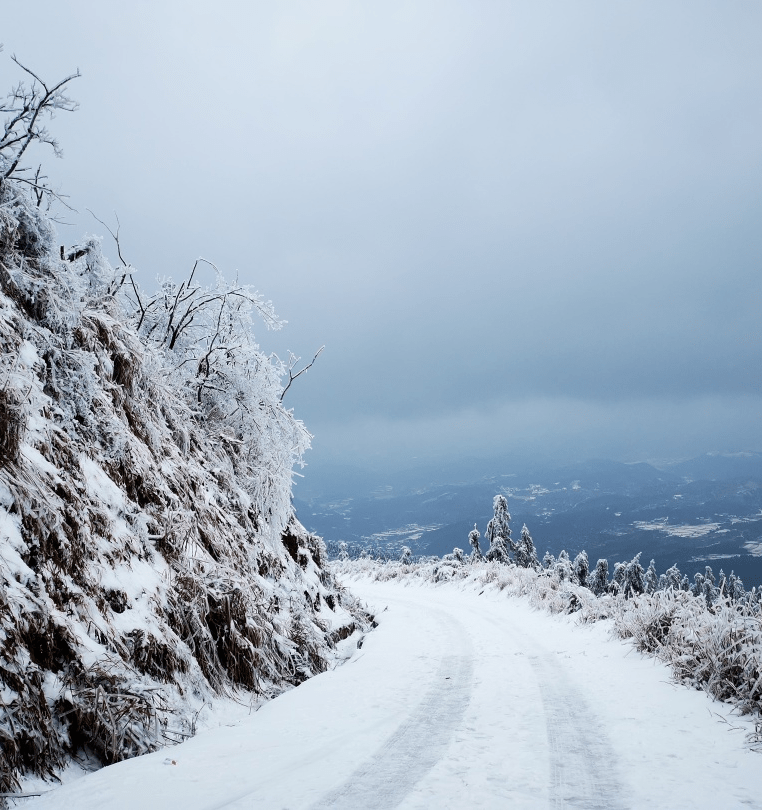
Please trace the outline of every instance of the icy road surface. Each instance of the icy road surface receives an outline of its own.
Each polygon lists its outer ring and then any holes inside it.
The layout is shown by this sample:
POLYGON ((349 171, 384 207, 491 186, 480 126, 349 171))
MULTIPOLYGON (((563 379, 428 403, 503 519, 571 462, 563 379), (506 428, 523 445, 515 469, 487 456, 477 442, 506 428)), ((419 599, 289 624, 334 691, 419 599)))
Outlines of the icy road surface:
POLYGON ((576 627, 572 617, 553 617, 532 610, 527 603, 488 589, 481 593, 468 587, 382 584, 361 580, 347 584, 376 610, 379 624, 350 662, 279 697, 237 724, 206 731, 183 745, 101 770, 20 805, 38 810, 103 810, 107 808, 179 810, 336 808, 356 810, 375 808, 584 808, 650 810, 762 808, 762 754, 750 752, 743 742, 751 724, 699 692, 671 684, 669 670, 608 636, 608 626, 576 627))

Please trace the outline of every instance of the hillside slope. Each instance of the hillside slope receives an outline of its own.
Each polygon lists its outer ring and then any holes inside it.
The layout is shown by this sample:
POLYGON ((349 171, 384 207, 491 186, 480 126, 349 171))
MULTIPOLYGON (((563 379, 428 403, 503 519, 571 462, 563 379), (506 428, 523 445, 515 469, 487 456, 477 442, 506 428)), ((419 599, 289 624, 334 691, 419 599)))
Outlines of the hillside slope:
POLYGON ((128 270, 112 271, 94 238, 68 252, 58 246, 53 225, 20 186, 6 181, 0 188, 0 659, 0 793, 14 790, 23 772, 52 776, 71 756, 86 753, 106 764, 143 753, 193 734, 193 716, 203 702, 238 689, 268 697, 325 669, 338 641, 363 627, 367 619, 324 566, 324 545, 296 522, 291 506, 291 469, 309 443, 307 431, 280 403, 280 365, 263 355, 246 334, 247 353, 224 353, 215 373, 229 385, 211 385, 208 366, 202 385, 215 389, 209 397, 190 384, 202 371, 187 347, 161 345, 144 330, 123 291, 128 270), (221 411, 221 401, 249 396, 246 419, 221 411), (244 379, 250 389, 230 389, 244 379))

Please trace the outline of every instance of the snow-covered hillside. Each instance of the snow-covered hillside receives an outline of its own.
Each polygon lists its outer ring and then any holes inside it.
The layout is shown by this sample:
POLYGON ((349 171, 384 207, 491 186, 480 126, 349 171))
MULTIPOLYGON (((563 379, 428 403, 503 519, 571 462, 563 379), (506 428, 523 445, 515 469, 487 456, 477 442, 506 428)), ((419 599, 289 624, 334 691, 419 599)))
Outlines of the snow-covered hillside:
POLYGON ((296 522, 291 506, 291 470, 309 444, 309 433, 281 403, 283 365, 260 352, 249 331, 251 315, 275 316, 254 292, 220 281, 208 291, 191 281, 176 285, 167 280, 153 297, 134 285, 130 267, 110 268, 95 238, 68 250, 58 245, 53 225, 26 188, 10 179, 0 183, 0 696, 0 793, 14 791, 23 772, 52 776, 74 755, 86 754, 108 764, 181 740, 194 733, 194 718, 202 704, 243 689, 247 698, 271 696, 327 668, 338 642, 362 627, 368 620, 325 567, 324 545, 296 522))

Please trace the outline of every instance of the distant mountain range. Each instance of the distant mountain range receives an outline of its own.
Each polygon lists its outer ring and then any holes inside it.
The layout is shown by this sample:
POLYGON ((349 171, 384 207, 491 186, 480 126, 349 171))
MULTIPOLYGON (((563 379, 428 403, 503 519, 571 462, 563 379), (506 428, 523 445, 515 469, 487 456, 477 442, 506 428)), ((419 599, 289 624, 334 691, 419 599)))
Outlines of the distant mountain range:
POLYGON ((600 556, 612 563, 641 553, 644 566, 654 557, 659 573, 674 564, 690 576, 707 565, 740 575, 747 588, 762 583, 762 452, 738 453, 712 453, 676 463, 628 464, 606 460, 593 460, 559 467, 495 459, 413 467, 398 473, 374 473, 341 466, 325 467, 321 476, 304 480, 297 488, 295 504, 300 519, 308 529, 323 536, 330 545, 341 540, 367 548, 379 548, 394 556, 404 544, 420 555, 443 555, 457 546, 469 551, 467 536, 475 521, 482 533, 491 514, 492 497, 500 491, 507 496, 516 536, 526 522, 541 556, 547 550, 556 555, 564 547, 572 556, 585 548, 593 565, 600 556))

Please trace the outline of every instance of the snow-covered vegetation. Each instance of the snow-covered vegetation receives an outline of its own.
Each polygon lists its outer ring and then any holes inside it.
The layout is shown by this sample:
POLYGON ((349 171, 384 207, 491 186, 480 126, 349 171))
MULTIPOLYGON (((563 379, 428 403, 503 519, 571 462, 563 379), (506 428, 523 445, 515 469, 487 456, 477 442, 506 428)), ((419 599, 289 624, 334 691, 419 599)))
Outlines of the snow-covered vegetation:
POLYGON ((0 645, 0 794, 15 790, 23 773, 52 777, 73 757, 85 755, 109 764, 193 735, 199 707, 219 697, 266 698, 327 668, 340 641, 366 627, 369 618, 326 568, 325 544, 298 524, 291 506, 292 469, 309 445, 309 432, 281 403, 288 366, 259 350, 251 329, 257 317, 268 327, 280 326, 271 305, 248 287, 217 278, 212 286, 163 278, 156 293, 140 289, 127 262, 113 269, 95 237, 69 248, 59 245, 46 205, 55 197, 39 173, 23 170, 27 147, 54 143, 42 123, 53 111, 76 107, 63 93, 72 77, 50 88, 30 72, 1 106, 7 120, 0 147, 0 645))
POLYGON ((411 580, 435 583, 461 581, 483 586, 493 585, 509 595, 527 597, 533 606, 555 613, 576 613, 584 624, 610 618, 616 635, 632 639, 637 648, 670 664, 677 680, 695 685, 720 700, 733 702, 742 712, 762 717, 762 594, 756 587, 747 592, 735 576, 715 578, 709 566, 704 574, 696 574, 693 585, 674 567, 657 577, 654 560, 645 571, 640 563, 640 554, 627 563, 616 563, 611 581, 608 575, 608 561, 602 558, 591 572, 585 551, 572 560, 563 550, 557 559, 547 553, 541 563, 526 525, 518 541, 511 539, 510 518, 503 495, 494 498, 494 515, 485 531, 490 545, 486 555, 482 554, 477 527, 468 536, 473 551, 467 557, 459 547, 446 557, 415 560, 406 548, 399 560, 377 560, 367 554, 351 560, 345 548, 333 568, 340 577, 369 576, 378 581, 411 580))

